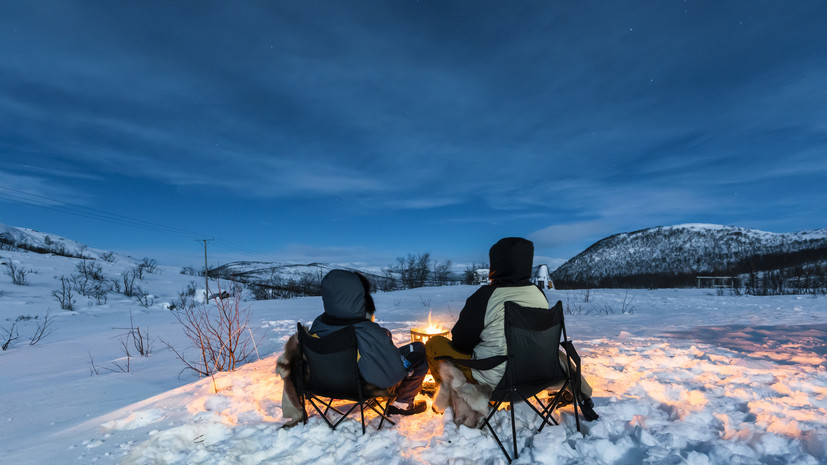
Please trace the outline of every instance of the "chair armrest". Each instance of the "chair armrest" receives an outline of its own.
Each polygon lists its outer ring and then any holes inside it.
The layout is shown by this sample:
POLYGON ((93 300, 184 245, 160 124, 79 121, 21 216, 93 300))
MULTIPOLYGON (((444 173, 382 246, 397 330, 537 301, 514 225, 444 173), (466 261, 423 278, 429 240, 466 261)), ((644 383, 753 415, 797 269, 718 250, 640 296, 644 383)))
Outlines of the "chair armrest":
POLYGON ((458 359, 447 356, 439 356, 434 359, 439 360, 443 360, 451 362, 455 365, 464 366, 473 369, 483 371, 492 369, 505 362, 509 357, 505 355, 484 358, 486 359, 458 359))

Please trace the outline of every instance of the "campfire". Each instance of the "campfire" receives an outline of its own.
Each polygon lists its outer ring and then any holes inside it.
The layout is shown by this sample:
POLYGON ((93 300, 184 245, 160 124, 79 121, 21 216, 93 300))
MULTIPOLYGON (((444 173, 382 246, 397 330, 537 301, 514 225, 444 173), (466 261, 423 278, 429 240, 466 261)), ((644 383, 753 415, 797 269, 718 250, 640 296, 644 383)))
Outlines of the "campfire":
MULTIPOLYGON (((449 337, 449 330, 442 327, 439 323, 435 323, 432 321, 431 312, 429 312, 428 321, 428 327, 424 328, 414 328, 410 330, 412 342, 420 341, 424 344, 432 337, 437 335, 442 336, 449 337)), ((424 379, 422 387, 422 392, 428 395, 433 395, 436 389, 436 384, 433 377, 429 372, 424 379)))
POLYGON ((428 322, 428 327, 424 328, 414 328, 410 330, 412 342, 421 341, 424 345, 431 337, 439 335, 447 337, 449 333, 449 329, 445 329, 438 323, 432 322, 431 313, 429 311, 428 322))

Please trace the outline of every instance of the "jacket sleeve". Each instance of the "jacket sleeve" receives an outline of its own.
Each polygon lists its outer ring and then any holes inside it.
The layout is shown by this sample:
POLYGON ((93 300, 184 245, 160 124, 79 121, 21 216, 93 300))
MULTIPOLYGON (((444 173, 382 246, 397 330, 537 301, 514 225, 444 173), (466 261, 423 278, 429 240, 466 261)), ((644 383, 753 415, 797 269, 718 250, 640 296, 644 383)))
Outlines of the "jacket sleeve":
POLYGON ((495 289, 493 286, 488 285, 482 287, 468 298, 461 312, 458 320, 455 324, 452 330, 452 345, 458 350, 467 353, 472 353, 475 346, 481 341, 480 336, 484 328, 485 318, 488 302, 495 289))
POLYGON ((394 344, 393 340, 388 330, 373 322, 365 321, 355 325, 359 353, 360 357, 358 363, 360 373, 366 381, 381 388, 386 388, 396 385, 407 376, 407 371, 403 364, 399 350, 394 344))

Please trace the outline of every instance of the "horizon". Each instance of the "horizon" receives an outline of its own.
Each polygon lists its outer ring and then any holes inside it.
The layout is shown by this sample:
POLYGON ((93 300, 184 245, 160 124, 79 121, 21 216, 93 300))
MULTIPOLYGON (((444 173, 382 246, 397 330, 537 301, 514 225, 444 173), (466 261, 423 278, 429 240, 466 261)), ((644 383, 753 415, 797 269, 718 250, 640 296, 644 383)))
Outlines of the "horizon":
POLYGON ((524 236, 535 243, 535 263, 562 263, 606 236, 653 227, 692 223, 721 224, 782 233, 826 228, 827 120, 827 50, 822 46, 827 4, 760 2, 660 2, 634 7, 590 2, 574 5, 444 2, 268 3, 232 4, 146 1, 136 4, 56 1, 0 4, 0 68, 5 78, 0 90, 0 223, 52 233, 99 248, 188 264, 204 260, 200 239, 209 239, 210 261, 260 260, 388 265, 405 254, 430 252, 437 261, 452 259, 455 265, 487 262, 488 248, 501 237, 524 236))

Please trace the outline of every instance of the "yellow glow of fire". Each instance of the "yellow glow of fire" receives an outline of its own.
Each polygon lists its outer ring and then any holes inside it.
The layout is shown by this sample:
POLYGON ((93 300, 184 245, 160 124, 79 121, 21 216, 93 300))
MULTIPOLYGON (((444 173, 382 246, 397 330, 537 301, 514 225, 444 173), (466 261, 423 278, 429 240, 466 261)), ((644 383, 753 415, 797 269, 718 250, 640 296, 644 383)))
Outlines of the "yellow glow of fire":
POLYGON ((432 322, 431 312, 429 312, 428 321, 428 327, 426 328, 417 330, 417 332, 423 333, 428 335, 441 334, 447 331, 437 322, 437 323, 432 322))

